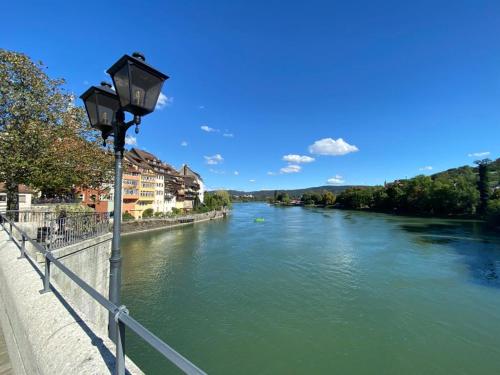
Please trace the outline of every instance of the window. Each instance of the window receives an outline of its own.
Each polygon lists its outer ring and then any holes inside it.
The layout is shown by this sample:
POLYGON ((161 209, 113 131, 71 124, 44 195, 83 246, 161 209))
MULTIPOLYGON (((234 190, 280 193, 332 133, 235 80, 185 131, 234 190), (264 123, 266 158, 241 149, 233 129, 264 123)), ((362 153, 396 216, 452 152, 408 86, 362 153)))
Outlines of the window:
POLYGON ((5 194, 1 194, 0 197, 0 202, 6 202, 6 196, 5 194))
POLYGON ((18 198, 20 204, 21 203, 26 203, 26 195, 22 194, 20 194, 18 198))

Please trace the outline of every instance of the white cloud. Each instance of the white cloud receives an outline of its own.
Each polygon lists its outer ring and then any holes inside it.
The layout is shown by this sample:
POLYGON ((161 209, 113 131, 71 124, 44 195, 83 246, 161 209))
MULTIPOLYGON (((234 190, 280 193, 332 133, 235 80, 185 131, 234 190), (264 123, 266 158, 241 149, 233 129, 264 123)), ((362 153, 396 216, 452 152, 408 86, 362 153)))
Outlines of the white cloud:
POLYGON ((198 109, 205 109, 205 106, 204 105, 200 105, 199 107, 198 105, 198 109))
POLYGON ((234 171, 234 173, 233 171, 234 175, 238 176, 239 175, 239 171, 234 171))
POLYGON ((273 176, 277 174, 276 173, 271 171, 269 171, 268 170, 267 175, 273 176))
POLYGON ((173 105, 174 98, 172 97, 168 97, 161 92, 160 93, 156 104, 156 108, 154 109, 160 110, 167 106, 170 106, 172 103, 173 105))
POLYGON ((470 157, 483 157, 491 155, 489 151, 484 151, 486 152, 482 152, 470 153, 467 155, 470 157))
POLYGON ((213 168, 209 169, 210 172, 216 174, 224 174, 227 173, 223 170, 220 170, 212 169, 213 168))
POLYGON ((199 128, 202 128, 200 129, 206 132, 217 132, 220 130, 213 128, 212 128, 206 125, 203 125, 199 128))
POLYGON ((301 171, 301 167, 302 166, 290 164, 292 165, 289 165, 280 169, 280 173, 284 174, 293 173, 297 173, 301 171))
POLYGON ((183 147, 184 147, 188 146, 188 142, 186 141, 182 141, 180 145, 183 147))
POLYGON ((431 166, 425 166, 418 169, 421 171, 428 171, 433 170, 433 167, 431 166))
POLYGON ((336 140, 331 138, 325 138, 314 142, 309 148, 309 152, 313 154, 338 156, 347 154, 352 152, 356 152, 360 150, 354 145, 351 145, 344 141, 341 137, 336 140))
POLYGON ((207 164, 212 165, 216 165, 221 163, 225 160, 223 158, 220 154, 216 154, 212 156, 204 156, 205 159, 207 164))
POLYGON ((257 181, 255 179, 251 179, 250 178, 249 182, 253 183, 257 181))
POLYGON ((126 145, 135 146, 137 145, 137 138, 135 136, 127 135, 125 138, 125 143, 126 145))
POLYGON ((224 133, 223 135, 224 137, 233 138, 234 136, 234 134, 232 133, 224 133))
POLYGON ((330 178, 327 180, 327 184, 332 185, 336 185, 344 183, 345 181, 342 176, 338 175, 333 176, 335 177, 330 178))
POLYGON ((292 163, 310 163, 314 161, 315 161, 315 159, 309 156, 303 156, 294 154, 291 154, 283 156, 282 160, 292 163))

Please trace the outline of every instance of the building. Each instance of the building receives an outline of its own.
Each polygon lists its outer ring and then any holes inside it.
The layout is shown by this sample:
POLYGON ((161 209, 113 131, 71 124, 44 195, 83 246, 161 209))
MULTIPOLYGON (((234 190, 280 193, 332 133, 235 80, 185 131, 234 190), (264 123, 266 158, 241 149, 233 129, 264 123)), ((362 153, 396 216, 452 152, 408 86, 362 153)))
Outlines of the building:
MULTIPOLYGON (((19 193, 18 197, 19 205, 19 210, 31 210, 31 205, 33 194, 34 193, 31 189, 24 185, 19 185, 19 193)), ((7 207, 7 191, 4 183, 0 183, 0 212, 6 211, 7 207)))
MULTIPOLYGON (((171 212, 174 208, 185 211, 193 210, 197 203, 203 203, 205 188, 201 176, 186 165, 182 166, 179 170, 164 162, 151 153, 135 148, 124 153, 123 166, 122 195, 122 215, 128 213, 137 219, 142 218, 145 210, 152 209, 154 213, 166 214, 171 212)), ((111 212, 113 208, 112 201, 112 186, 106 190, 100 191, 89 189, 80 189, 77 193, 82 202, 100 212, 111 212)))
POLYGON ((186 164, 185 164, 179 169, 179 173, 182 177, 184 181, 185 193, 185 209, 192 209, 196 205, 196 201, 198 198, 198 203, 203 203, 205 196, 205 185, 200 175, 194 171, 186 164))
POLYGON ((82 188, 78 188, 75 194, 79 201, 84 204, 93 209, 97 212, 104 213, 109 213, 113 212, 113 186, 107 183, 102 189, 82 188))
POLYGON ((152 154, 143 150, 133 148, 125 155, 146 169, 153 170, 156 174, 154 200, 151 206, 155 212, 167 213, 171 211, 174 207, 181 210, 191 210, 195 207, 195 202, 198 197, 202 203, 204 196, 204 185, 201 176, 185 165, 178 171, 170 165, 162 161, 152 154))
POLYGON ((122 214, 127 212, 135 218, 139 218, 142 212, 136 208, 136 206, 140 196, 139 194, 139 190, 141 178, 141 174, 139 166, 134 163, 126 158, 124 158, 123 163, 123 170, 122 193, 122 214))

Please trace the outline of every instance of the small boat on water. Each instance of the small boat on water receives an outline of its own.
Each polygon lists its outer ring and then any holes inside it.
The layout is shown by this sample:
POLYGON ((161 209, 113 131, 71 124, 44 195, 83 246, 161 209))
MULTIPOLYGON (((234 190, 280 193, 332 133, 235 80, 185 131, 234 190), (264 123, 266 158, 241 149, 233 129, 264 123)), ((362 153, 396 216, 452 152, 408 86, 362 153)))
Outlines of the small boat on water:
POLYGON ((256 217, 255 222, 263 222, 266 220, 263 218, 257 218, 256 217))

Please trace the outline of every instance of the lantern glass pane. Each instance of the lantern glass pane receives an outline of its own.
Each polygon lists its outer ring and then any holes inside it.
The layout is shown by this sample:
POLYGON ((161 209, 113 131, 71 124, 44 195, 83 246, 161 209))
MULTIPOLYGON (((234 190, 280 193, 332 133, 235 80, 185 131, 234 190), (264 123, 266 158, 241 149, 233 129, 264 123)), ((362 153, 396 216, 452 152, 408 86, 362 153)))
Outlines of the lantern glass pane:
POLYGON ((93 127, 97 125, 98 120, 97 111, 97 98, 95 93, 94 93, 88 97, 85 101, 85 105, 89 118, 90 122, 93 127))
POLYGON ((112 126, 112 124, 115 120, 116 113, 119 108, 119 101, 116 99, 104 94, 99 94, 98 101, 97 111, 98 113, 99 125, 103 127, 108 126, 112 126))
POLYGON ((131 104, 141 108, 148 112, 152 112, 154 109, 159 96, 163 81, 163 80, 138 66, 131 64, 130 66, 131 88, 131 104))
POLYGON ((122 106, 125 107, 130 104, 130 100, 129 77, 129 66, 127 63, 114 74, 113 79, 115 86, 116 91, 118 95, 122 106))

